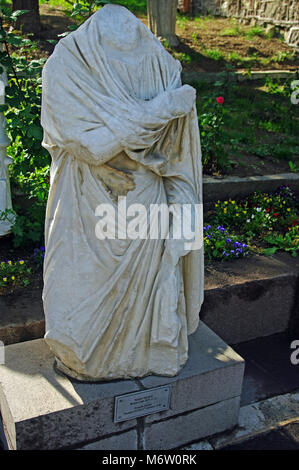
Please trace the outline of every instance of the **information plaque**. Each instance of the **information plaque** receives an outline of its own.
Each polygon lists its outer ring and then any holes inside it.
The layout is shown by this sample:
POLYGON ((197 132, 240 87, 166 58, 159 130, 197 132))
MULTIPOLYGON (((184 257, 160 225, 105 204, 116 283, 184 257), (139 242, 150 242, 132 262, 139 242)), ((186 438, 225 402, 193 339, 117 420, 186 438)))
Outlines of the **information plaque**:
POLYGON ((115 397, 114 422, 120 422, 136 418, 158 412, 168 410, 170 405, 171 385, 168 385, 159 387, 115 397))

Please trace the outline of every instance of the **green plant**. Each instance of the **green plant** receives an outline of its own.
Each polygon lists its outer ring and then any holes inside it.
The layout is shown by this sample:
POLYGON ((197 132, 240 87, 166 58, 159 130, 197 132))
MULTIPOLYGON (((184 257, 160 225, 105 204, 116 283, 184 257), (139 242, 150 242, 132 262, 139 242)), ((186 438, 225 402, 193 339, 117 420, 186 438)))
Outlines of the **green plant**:
POLYGON ((291 171, 291 172, 298 173, 299 171, 299 164, 292 161, 289 161, 289 163, 288 161, 289 167, 291 171))
POLYGON ((244 243, 243 238, 232 233, 228 233, 227 229, 221 225, 207 225, 203 227, 204 237, 204 244, 205 258, 210 261, 213 260, 226 260, 239 258, 247 256, 250 253, 250 249, 247 243, 244 243))
POLYGON ((223 97, 218 97, 217 99, 213 98, 207 99, 204 103, 198 107, 198 119, 201 137, 202 159, 204 170, 215 171, 228 168, 230 164, 229 158, 224 146, 226 139, 224 129, 224 110, 223 105, 224 101, 223 97))
POLYGON ((42 268, 44 262, 45 252, 45 247, 43 246, 39 247, 41 248, 36 248, 33 253, 32 259, 35 264, 38 268, 42 268))
POLYGON ((174 53, 174 57, 178 60, 184 64, 188 64, 192 62, 192 59, 190 55, 182 52, 178 53, 174 53))
MULTIPOLYGON (((70 17, 76 20, 76 24, 69 26, 67 31, 59 35, 59 37, 63 37, 70 33, 71 31, 75 30, 98 9, 103 5, 116 2, 105 0, 77 0, 72 4, 72 8, 69 10, 65 10, 65 14, 70 17)), ((120 0, 118 3, 122 3, 120 0)))
POLYGON ((257 36, 260 37, 265 37, 265 32, 263 28, 258 26, 253 26, 255 27, 251 27, 245 34, 248 39, 252 39, 257 36))
POLYGON ((0 291, 6 290, 7 288, 12 287, 26 286, 29 284, 30 280, 31 269, 24 260, 14 261, 8 260, 0 262, 0 291))
POLYGON ((281 250, 285 251, 290 252, 293 257, 297 256, 299 249, 299 225, 290 228, 284 235, 276 233, 265 238, 268 244, 272 245, 272 246, 263 250, 263 254, 268 255, 273 255, 277 250, 281 250))
POLYGON ((199 39, 198 35, 199 34, 195 32, 193 33, 192 34, 192 38, 193 42, 197 43, 199 39))
POLYGON ((231 28, 227 28, 223 30, 218 34, 221 36, 229 36, 231 37, 238 36, 242 35, 242 31, 240 27, 239 26, 235 26, 231 28))
POLYGON ((218 49, 205 49, 203 53, 208 57, 211 59, 216 60, 220 60, 224 58, 224 54, 218 49))
POLYGON ((183 30, 187 29, 186 28, 186 26, 187 20, 188 20, 186 16, 179 13, 177 13, 177 18, 176 22, 179 27, 183 30))
POLYGON ((227 54, 226 58, 229 62, 233 62, 234 63, 239 64, 243 62, 243 58, 239 53, 235 52, 231 52, 227 54))
POLYGON ((17 35, 12 32, 6 32, 2 23, 11 24, 23 11, 11 13, 6 7, 2 12, 0 27, 0 43, 4 45, 4 50, 0 52, 0 63, 6 70, 8 78, 8 85, 6 89, 6 103, 0 109, 4 111, 7 124, 7 132, 11 142, 6 152, 13 158, 13 163, 10 167, 10 173, 13 197, 17 194, 21 195, 24 199, 30 199, 30 206, 14 203, 14 207, 16 211, 14 224, 12 231, 14 238, 13 242, 15 246, 43 240, 44 217, 49 183, 49 171, 50 157, 48 153, 42 146, 43 133, 40 121, 41 99, 41 72, 45 59, 30 59, 30 55, 36 46, 35 42, 17 35), (22 54, 26 48, 26 57, 22 54))
POLYGON ((270 231, 277 230, 284 230, 296 222, 296 204, 293 194, 288 187, 283 187, 274 194, 255 192, 250 196, 238 202, 230 199, 222 202, 218 201, 215 205, 216 214, 215 219, 217 222, 229 227, 241 229, 245 233, 249 235, 258 235, 265 234, 270 231))
POLYGON ((296 57, 296 51, 289 52, 279 51, 278 52, 278 53, 270 58, 270 61, 280 63, 287 61, 294 61, 296 57))

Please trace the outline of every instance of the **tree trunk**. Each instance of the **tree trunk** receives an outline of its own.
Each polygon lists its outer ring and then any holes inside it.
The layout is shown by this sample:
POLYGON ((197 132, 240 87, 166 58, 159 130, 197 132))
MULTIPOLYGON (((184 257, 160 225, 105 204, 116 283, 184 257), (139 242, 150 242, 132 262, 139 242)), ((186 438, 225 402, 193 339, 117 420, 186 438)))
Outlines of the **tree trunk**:
POLYGON ((150 30, 158 37, 165 38, 168 42, 170 47, 176 47, 179 43, 178 39, 175 33, 176 21, 176 13, 178 4, 178 0, 148 0, 147 3, 148 17, 150 30))
POLYGON ((21 30, 25 33, 36 33, 40 31, 41 27, 39 11, 39 5, 38 0, 12 0, 12 11, 21 10, 30 10, 29 12, 19 17, 16 23, 16 28, 21 30))

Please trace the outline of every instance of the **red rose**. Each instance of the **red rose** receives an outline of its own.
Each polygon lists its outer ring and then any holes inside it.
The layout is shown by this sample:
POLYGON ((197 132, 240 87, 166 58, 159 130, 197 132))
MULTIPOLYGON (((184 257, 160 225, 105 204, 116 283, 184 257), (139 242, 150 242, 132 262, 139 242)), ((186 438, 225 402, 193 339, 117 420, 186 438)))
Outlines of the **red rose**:
POLYGON ((278 217, 278 213, 273 213, 274 218, 275 217, 278 217))
POLYGON ((223 104, 224 102, 224 98, 221 96, 216 99, 216 100, 218 104, 223 104))
POLYGON ((270 208, 266 208, 266 212, 269 213, 270 212, 270 208))
POLYGON ((296 221, 298 220, 293 220, 292 223, 292 227, 296 226, 298 222, 296 221))

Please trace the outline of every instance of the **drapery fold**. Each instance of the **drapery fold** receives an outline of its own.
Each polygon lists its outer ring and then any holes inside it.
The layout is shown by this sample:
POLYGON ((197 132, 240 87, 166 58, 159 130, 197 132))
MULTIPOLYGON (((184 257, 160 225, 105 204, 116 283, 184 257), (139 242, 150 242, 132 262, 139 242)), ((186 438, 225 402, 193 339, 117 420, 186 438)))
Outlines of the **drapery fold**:
POLYGON ((203 298, 203 248, 177 257, 177 262, 169 261, 165 247, 167 241, 159 239, 112 239, 98 240, 95 235, 96 218, 95 213, 98 204, 109 204, 117 212, 119 195, 126 196, 127 205, 138 203, 143 205, 149 213, 151 204, 202 204, 201 160, 199 134, 195 107, 186 115, 176 108, 171 92, 181 86, 181 65, 170 56, 144 25, 123 8, 123 14, 138 25, 145 53, 134 62, 109 57, 102 46, 100 24, 102 10, 98 11, 77 30, 61 40, 43 70, 42 124, 44 129, 43 144, 52 156, 51 183, 46 216, 46 253, 44 267, 44 290, 43 295, 46 320, 46 340, 54 352, 62 369, 71 375, 88 380, 140 377, 150 374, 175 375, 186 362, 188 355, 188 335, 195 331, 203 298))

